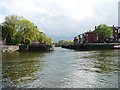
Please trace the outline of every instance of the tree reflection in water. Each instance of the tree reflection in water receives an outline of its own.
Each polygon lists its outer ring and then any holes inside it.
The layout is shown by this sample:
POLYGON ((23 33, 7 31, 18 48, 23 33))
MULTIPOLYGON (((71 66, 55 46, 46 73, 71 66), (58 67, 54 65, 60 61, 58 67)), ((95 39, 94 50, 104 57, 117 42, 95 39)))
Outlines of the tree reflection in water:
POLYGON ((95 59, 95 60, 94 64, 95 62, 94 68, 97 68, 98 69, 97 73, 98 73, 96 77, 96 81, 97 87, 102 87, 100 88, 105 87, 112 87, 117 88, 118 86, 118 51, 100 51, 96 54, 95 59))
POLYGON ((118 56, 114 57, 114 55, 118 55, 114 52, 113 54, 113 52, 105 51, 99 51, 99 53, 95 54, 96 55, 92 57, 95 59, 95 68, 98 68, 100 70, 96 72, 103 74, 106 73, 108 73, 113 72, 117 70, 118 70, 118 59, 116 57, 118 56))
POLYGON ((57 87, 62 87, 66 86, 63 84, 66 84, 68 88, 72 86, 75 87, 82 87, 82 85, 86 87, 94 87, 101 88, 110 87, 115 88, 113 87, 118 87, 118 61, 118 51, 109 50, 93 51, 81 51, 77 52, 72 50, 68 50, 59 48, 58 50, 54 51, 54 53, 50 53, 30 52, 18 52, 4 53, 3 56, 3 69, 2 67, 3 73, 3 87, 50 87, 50 86, 57 87), (61 84, 61 80, 63 80, 62 82, 61 84), (45 63, 42 62, 45 61, 45 63))
MULTIPOLYGON (((101 73, 102 74, 107 73, 105 74, 113 72, 118 71, 118 51, 104 50, 106 51, 102 50, 100 51, 89 51, 91 52, 90 56, 89 54, 85 56, 81 57, 83 58, 81 59, 88 60, 89 64, 87 65, 91 65, 92 63, 92 66, 89 66, 88 70, 89 69, 94 68, 95 72, 97 73, 101 73)), ((90 69, 89 71, 91 71, 90 69)))
POLYGON ((83 59, 88 61, 89 64, 88 65, 89 67, 87 71, 89 72, 93 71, 91 72, 95 75, 94 77, 95 85, 94 87, 102 88, 106 87, 111 88, 109 87, 116 88, 118 87, 118 60, 119 54, 118 56, 119 51, 115 50, 114 51, 110 50, 102 50, 100 51, 91 51, 92 53, 81 58, 83 58, 83 59))
POLYGON ((2 82, 4 88, 5 87, 19 87, 20 85, 24 85, 24 83, 29 83, 29 82, 37 79, 37 77, 35 76, 38 69, 41 69, 42 67, 40 58, 45 55, 43 54, 45 53, 38 52, 34 53, 36 52, 11 52, 9 53, 4 53, 2 57, 2 70, 3 84, 2 82))

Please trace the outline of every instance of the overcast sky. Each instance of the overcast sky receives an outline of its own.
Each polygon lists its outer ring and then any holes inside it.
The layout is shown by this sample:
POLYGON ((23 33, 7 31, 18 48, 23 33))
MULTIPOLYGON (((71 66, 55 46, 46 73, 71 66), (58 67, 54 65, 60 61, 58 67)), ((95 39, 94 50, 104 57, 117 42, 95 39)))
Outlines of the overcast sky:
POLYGON ((38 28, 53 39, 53 41, 57 41, 61 39, 73 39, 73 37, 79 34, 90 30, 94 30, 94 26, 97 25, 104 23, 108 25, 118 25, 118 1, 120 0, 0 0, 0 23, 3 22, 6 15, 12 15, 12 14, 25 17, 27 19, 28 19, 38 26, 38 28))

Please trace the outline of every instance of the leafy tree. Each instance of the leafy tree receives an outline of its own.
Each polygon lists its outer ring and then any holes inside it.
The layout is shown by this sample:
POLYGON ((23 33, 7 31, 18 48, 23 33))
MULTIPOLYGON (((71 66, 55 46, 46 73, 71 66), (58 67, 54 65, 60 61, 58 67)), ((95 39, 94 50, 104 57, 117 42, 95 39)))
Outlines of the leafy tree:
POLYGON ((2 38, 5 39, 6 39, 6 44, 11 44, 12 43, 12 39, 13 39, 16 33, 17 27, 18 29, 17 23, 18 25, 18 21, 23 17, 19 17, 15 15, 10 15, 12 16, 6 16, 5 21, 1 24, 3 24, 2 29, 2 38))
POLYGON ((48 38, 48 42, 51 46, 53 43, 51 38, 48 38))
POLYGON ((98 36, 98 40, 101 42, 107 41, 106 40, 106 39, 111 37, 112 35, 112 29, 108 26, 104 24, 102 24, 98 26, 95 30, 95 32, 98 36))
POLYGON ((73 44, 73 40, 60 40, 59 43, 61 45, 66 45, 73 44))
POLYGON ((19 44, 30 44, 34 41, 40 42, 41 43, 52 44, 52 39, 48 37, 43 33, 39 31, 39 29, 34 25, 35 24, 26 19, 25 18, 14 15, 9 15, 11 16, 6 16, 5 21, 1 24, 0 25, 0 29, 2 29, 0 33, 2 32, 2 37, 3 41, 4 39, 6 40, 6 44, 16 44, 14 45, 19 44))
POLYGON ((52 39, 48 37, 45 38, 45 43, 51 45, 52 45, 52 39))
POLYGON ((44 42, 46 38, 47 37, 43 34, 45 33, 40 32, 37 34, 37 38, 40 43, 44 43, 44 42))
POLYGON ((38 30, 35 25, 28 20, 26 19, 22 19, 24 20, 20 20, 19 23, 18 31, 17 34, 19 35, 18 39, 20 37, 21 42, 24 43, 26 43, 24 42, 28 39, 30 42, 31 43, 35 38, 37 34, 38 30))
POLYGON ((52 39, 46 36, 43 32, 39 32, 38 34, 37 32, 37 38, 40 43, 48 44, 52 45, 52 39))

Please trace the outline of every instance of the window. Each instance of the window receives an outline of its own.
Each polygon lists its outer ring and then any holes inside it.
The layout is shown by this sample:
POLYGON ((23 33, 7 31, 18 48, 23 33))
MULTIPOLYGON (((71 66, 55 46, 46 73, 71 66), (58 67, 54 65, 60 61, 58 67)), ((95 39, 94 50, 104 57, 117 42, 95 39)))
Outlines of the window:
POLYGON ((117 33, 117 30, 114 31, 117 33))

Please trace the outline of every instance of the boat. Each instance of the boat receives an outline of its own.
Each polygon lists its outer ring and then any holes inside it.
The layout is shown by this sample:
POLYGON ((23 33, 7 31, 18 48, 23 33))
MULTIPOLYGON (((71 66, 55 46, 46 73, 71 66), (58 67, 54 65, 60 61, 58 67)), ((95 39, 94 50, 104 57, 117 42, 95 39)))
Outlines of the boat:
POLYGON ((120 45, 116 45, 115 44, 114 49, 120 49, 120 45))

